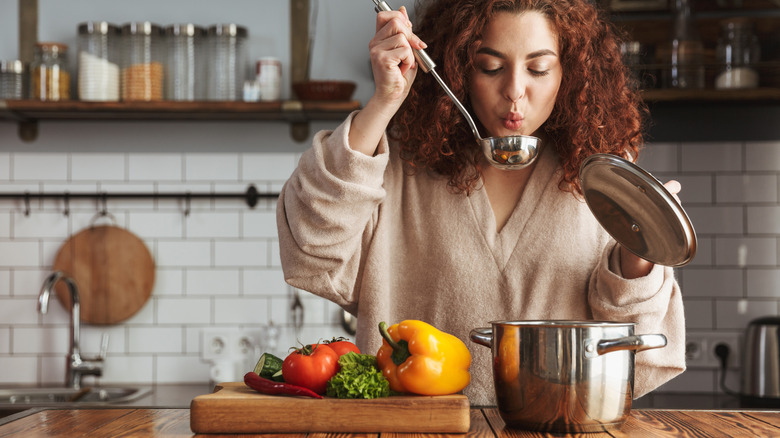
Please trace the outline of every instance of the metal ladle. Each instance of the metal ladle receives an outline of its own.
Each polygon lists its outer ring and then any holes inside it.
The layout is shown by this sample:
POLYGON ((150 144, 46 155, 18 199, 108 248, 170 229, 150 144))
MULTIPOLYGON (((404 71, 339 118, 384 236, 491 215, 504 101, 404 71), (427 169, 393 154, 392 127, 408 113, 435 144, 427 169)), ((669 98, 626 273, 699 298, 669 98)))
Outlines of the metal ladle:
MULTIPOLYGON (((528 166, 535 160, 539 153, 540 139, 536 137, 522 135, 482 138, 474 121, 466 109, 440 77, 434 69, 436 65, 424 50, 415 50, 415 55, 423 71, 432 75, 466 119, 470 127, 488 162, 495 167, 506 170, 512 170, 521 169, 528 166)), ((392 11, 391 7, 383 0, 373 0, 377 11, 392 11)))

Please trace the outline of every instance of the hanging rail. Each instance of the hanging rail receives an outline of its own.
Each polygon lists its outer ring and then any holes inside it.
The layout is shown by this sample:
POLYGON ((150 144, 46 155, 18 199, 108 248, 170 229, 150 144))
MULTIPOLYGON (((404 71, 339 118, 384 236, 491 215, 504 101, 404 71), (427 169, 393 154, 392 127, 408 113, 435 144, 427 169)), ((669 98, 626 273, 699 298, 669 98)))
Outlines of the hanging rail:
POLYGON ((55 193, 34 192, 14 193, 0 193, 0 199, 23 199, 25 203, 25 216, 30 214, 30 201, 34 199, 52 199, 61 198, 65 203, 65 214, 69 214, 69 199, 98 199, 102 201, 104 211, 107 198, 138 199, 185 199, 186 205, 185 214, 189 215, 189 202, 193 199, 243 199, 250 208, 254 208, 260 199, 278 198, 279 193, 260 193, 254 185, 250 185, 244 193, 234 193, 180 192, 135 193, 131 192, 110 193, 106 192, 84 193, 73 193, 69 192, 55 193))

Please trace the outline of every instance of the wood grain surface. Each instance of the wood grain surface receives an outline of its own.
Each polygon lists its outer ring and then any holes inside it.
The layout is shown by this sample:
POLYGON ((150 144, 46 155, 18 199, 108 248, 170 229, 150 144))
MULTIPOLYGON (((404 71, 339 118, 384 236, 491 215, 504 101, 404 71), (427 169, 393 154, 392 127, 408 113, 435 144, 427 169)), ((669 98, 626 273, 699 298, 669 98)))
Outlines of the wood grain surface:
MULTIPOLYGON (((143 241, 131 232, 116 226, 100 225, 87 228, 68 239, 59 250, 54 262, 53 269, 63 271, 74 279, 79 290, 81 309, 81 321, 98 325, 116 324, 129 318, 142 308, 151 295, 155 277, 155 266, 153 258, 143 241)), ((59 299, 66 309, 70 309, 71 298, 65 283, 59 282, 55 289, 59 299)))
MULTIPOLYGON (((762 437, 780 437, 780 411, 633 410, 629 418, 619 431, 574 434, 548 433, 506 428, 495 408, 471 408, 470 413, 470 430, 464 434, 426 433, 401 433, 397 432, 369 433, 320 432, 284 434, 284 438, 524 438, 580 437, 585 438, 621 438, 628 437, 649 438, 762 437)), ((235 436, 226 434, 196 435, 190 428, 190 409, 176 409, 106 408, 102 409, 61 409, 45 410, 35 409, 16 415, 3 425, 4 419, 0 419, 0 437, 112 437, 167 438, 194 437, 213 438, 235 436)), ((283 438, 279 434, 243 434, 242 437, 283 438)), ((294 422, 308 415, 308 411, 302 410, 285 421, 294 422)), ((400 422, 406 421, 404 416, 395 419, 400 422)), ((253 416, 262 416, 263 412, 256 412, 253 416)))
POLYGON ((272 396, 262 394, 248 387, 242 382, 228 382, 219 385, 214 393, 195 397, 191 403, 191 429, 197 433, 265 433, 346 432, 368 433, 376 432, 439 433, 464 433, 470 430, 470 407, 467 397, 462 395, 434 396, 397 396, 368 400, 353 400, 329 398, 319 399, 294 396, 272 396))

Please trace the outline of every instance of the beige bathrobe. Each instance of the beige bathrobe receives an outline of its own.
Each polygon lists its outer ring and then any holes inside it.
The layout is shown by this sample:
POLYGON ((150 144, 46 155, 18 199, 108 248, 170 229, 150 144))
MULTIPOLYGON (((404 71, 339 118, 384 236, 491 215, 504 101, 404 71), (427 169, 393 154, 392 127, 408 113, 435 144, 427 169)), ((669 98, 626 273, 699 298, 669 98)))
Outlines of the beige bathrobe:
POLYGON ((637 323, 636 334, 662 333, 668 337, 668 347, 636 353, 635 398, 643 395, 684 370, 684 315, 680 291, 671 268, 656 265, 647 277, 630 280, 621 278, 616 243, 599 225, 583 200, 559 189, 560 169, 556 155, 544 147, 521 199, 501 233, 496 233, 495 219, 484 189, 477 190, 470 196, 448 192, 447 179, 422 171, 412 175, 385 138, 373 158, 349 149, 348 133, 353 114, 335 130, 319 132, 283 189, 278 204, 277 218, 282 265, 288 284, 331 300, 358 317, 357 345, 366 353, 375 354, 382 342, 376 326, 382 321, 392 324, 408 319, 420 319, 463 340, 472 353, 472 381, 464 391, 472 405, 494 405, 495 401, 489 348, 470 342, 469 331, 495 320, 605 320, 637 323))

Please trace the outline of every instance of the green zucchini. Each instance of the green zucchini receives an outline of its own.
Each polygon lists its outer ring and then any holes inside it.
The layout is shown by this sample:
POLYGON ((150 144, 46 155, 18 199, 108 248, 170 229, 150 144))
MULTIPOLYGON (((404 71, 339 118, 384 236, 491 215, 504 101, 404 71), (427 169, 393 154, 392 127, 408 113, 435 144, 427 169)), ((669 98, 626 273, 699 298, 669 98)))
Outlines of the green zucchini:
POLYGON ((284 382, 283 374, 281 368, 278 372, 274 373, 272 377, 270 379, 277 382, 284 382))
POLYGON ((275 355, 268 353, 263 353, 259 359, 254 369, 255 373, 264 378, 271 379, 277 372, 281 374, 283 360, 275 355))

